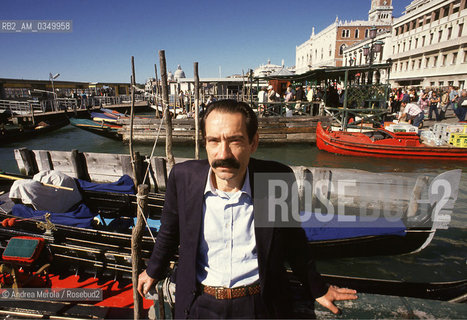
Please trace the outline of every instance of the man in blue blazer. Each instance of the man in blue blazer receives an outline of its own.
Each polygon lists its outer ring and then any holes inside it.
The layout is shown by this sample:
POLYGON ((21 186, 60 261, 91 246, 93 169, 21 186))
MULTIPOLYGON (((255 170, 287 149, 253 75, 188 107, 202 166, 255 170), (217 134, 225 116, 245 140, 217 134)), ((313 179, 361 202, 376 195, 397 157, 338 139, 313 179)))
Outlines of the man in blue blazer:
POLYGON ((230 100, 221 100, 211 104, 201 122, 201 128, 206 147, 208 159, 189 161, 173 166, 168 182, 160 229, 147 269, 139 275, 138 291, 144 295, 154 283, 164 278, 169 264, 178 250, 179 255, 176 279, 176 295, 175 318, 287 318, 292 316, 291 299, 289 295, 285 264, 288 263, 311 297, 335 313, 340 310, 332 303, 336 300, 357 299, 354 290, 326 286, 316 270, 308 248, 303 230, 299 228, 258 227, 259 218, 267 213, 260 210, 255 211, 253 206, 254 176, 259 173, 293 173, 290 168, 277 162, 258 160, 250 157, 257 149, 259 138, 257 131, 258 125, 256 115, 246 103, 230 100))

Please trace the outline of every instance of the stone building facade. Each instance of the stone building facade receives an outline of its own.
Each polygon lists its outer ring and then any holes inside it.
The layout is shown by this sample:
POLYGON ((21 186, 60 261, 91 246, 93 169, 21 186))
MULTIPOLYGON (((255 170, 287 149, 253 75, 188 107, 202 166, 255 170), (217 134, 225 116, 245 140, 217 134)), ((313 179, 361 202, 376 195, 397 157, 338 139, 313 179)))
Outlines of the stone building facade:
POLYGON ((467 28, 465 24, 467 20, 467 0, 414 0, 406 9, 405 14, 394 21, 392 33, 386 46, 384 57, 392 59, 393 65, 390 78, 392 83, 397 86, 444 87, 450 85, 465 88, 467 77, 467 28))
POLYGON ((300 74, 313 69, 328 66, 341 66, 345 65, 343 52, 346 48, 367 38, 369 34, 369 29, 375 26, 381 32, 390 30, 393 18, 392 13, 393 9, 392 4, 392 0, 372 0, 371 7, 368 16, 368 20, 346 21, 341 21, 336 17, 335 22, 317 34, 313 30, 309 39, 300 45, 296 47, 296 73, 300 74))

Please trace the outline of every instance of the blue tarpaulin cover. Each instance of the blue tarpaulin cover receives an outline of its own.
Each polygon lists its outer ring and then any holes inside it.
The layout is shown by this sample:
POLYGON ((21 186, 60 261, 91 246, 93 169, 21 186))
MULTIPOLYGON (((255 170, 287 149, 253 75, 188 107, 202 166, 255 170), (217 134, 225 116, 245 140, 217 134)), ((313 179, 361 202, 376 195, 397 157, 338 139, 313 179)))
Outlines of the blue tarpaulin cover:
POLYGON ((69 212, 63 213, 51 213, 48 211, 44 210, 34 210, 33 208, 26 206, 22 204, 15 204, 12 209, 12 214, 19 217, 43 220, 46 213, 50 213, 50 217, 50 221, 55 224, 59 224, 83 228, 90 228, 92 227, 91 223, 94 217, 95 216, 85 204, 81 204, 74 210, 69 212))
MULTIPOLYGON (((19 217, 28 218, 36 218, 43 221, 43 216, 48 212, 51 214, 50 219, 52 223, 84 228, 91 228, 92 224, 91 223, 95 215, 85 204, 81 203, 75 208, 77 209, 68 212, 60 213, 43 210, 37 211, 27 206, 20 204, 13 205, 12 214, 19 217)), ((133 181, 128 175, 123 175, 119 180, 113 183, 94 183, 79 179, 75 179, 82 190, 88 190, 104 192, 110 192, 136 194, 133 181)))
MULTIPOLYGON (((302 223, 302 227, 305 231, 308 241, 316 241, 353 238, 365 236, 384 235, 390 235, 405 236, 405 232, 406 228, 403 222, 399 219, 373 218, 354 216, 345 216, 323 214, 322 216, 312 213, 308 219, 302 223), (355 217, 355 221, 342 221, 345 219, 351 219, 355 217)), ((300 214, 303 216, 303 212, 300 214)))
POLYGON ((135 194, 134 182, 131 177, 127 175, 123 175, 118 181, 111 183, 95 183, 79 179, 76 179, 79 185, 82 190, 96 191, 105 192, 111 192, 120 193, 135 194))

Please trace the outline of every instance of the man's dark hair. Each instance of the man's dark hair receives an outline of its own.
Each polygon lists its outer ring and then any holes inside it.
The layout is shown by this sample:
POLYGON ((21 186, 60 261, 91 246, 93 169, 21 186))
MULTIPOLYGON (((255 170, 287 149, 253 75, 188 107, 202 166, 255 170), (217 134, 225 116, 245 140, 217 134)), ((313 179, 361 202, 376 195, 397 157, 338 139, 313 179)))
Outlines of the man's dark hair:
POLYGON ((250 142, 252 141, 258 129, 258 122, 257 117, 255 113, 247 103, 234 100, 220 100, 214 102, 210 104, 205 113, 201 119, 200 124, 203 139, 204 141, 206 137, 205 124, 207 118, 212 111, 216 111, 226 113, 240 113, 244 115, 245 119, 248 137, 250 142))

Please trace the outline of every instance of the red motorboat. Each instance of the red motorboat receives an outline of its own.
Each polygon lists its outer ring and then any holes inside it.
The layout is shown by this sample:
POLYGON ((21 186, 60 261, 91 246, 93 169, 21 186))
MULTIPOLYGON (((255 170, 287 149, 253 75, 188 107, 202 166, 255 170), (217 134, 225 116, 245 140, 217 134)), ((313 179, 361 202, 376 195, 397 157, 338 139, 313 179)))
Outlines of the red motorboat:
POLYGON ((319 121, 316 132, 317 146, 320 150, 343 155, 398 158, 431 159, 463 160, 467 160, 467 148, 455 147, 449 145, 435 146, 430 146, 421 142, 418 134, 413 132, 399 132, 395 133, 382 129, 377 129, 367 132, 332 131, 330 127, 325 129, 319 121))

